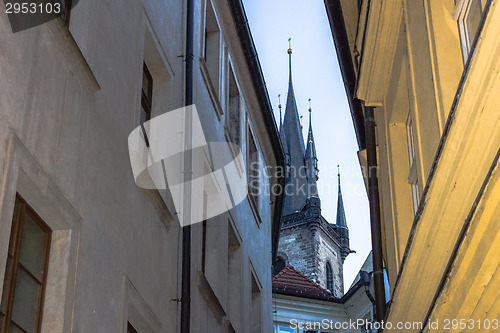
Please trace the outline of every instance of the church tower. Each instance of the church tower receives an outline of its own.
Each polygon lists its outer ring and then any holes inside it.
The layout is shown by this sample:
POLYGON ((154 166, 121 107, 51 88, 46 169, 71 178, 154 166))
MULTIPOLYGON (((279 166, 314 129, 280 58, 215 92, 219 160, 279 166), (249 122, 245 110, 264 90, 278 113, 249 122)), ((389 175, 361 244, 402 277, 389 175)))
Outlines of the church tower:
POLYGON ((291 265, 298 271, 332 293, 337 298, 343 297, 343 263, 346 257, 352 252, 349 247, 349 235, 345 215, 340 184, 340 172, 338 176, 338 202, 336 224, 330 224, 321 214, 321 201, 319 197, 317 184, 319 177, 318 158, 316 152, 312 122, 312 108, 309 106, 309 125, 306 144, 304 142, 297 105, 293 89, 292 74, 292 51, 291 46, 288 50, 289 60, 289 79, 288 92, 283 122, 280 115, 280 137, 285 152, 287 165, 285 194, 277 260, 275 264, 275 274, 286 265, 291 265))

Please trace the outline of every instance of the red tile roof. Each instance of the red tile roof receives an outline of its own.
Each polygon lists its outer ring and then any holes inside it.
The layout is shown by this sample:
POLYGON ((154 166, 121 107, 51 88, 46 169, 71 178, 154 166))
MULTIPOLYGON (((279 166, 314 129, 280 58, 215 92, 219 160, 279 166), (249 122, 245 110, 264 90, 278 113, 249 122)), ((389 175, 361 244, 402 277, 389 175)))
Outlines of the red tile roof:
POLYGON ((272 284, 273 293, 310 298, 329 300, 332 300, 334 297, 332 293, 324 289, 313 281, 296 270, 295 270, 293 266, 287 266, 273 277, 272 284))

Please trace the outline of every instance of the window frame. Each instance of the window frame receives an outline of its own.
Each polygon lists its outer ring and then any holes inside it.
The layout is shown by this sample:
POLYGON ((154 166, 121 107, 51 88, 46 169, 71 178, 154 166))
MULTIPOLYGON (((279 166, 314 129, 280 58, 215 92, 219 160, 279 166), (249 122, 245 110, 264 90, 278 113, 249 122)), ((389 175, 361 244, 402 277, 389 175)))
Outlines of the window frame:
POLYGON ((247 157, 246 155, 248 190, 248 196, 257 214, 258 214, 259 210, 259 197, 261 190, 261 186, 262 186, 260 177, 261 165, 259 150, 258 145, 252 130, 249 122, 247 120, 247 157), (251 184, 256 181, 258 186, 257 186, 259 193, 252 193, 251 189, 252 185, 251 184), (258 170, 253 172, 251 166, 254 162, 258 164, 258 170), (253 145, 255 150, 251 149, 253 145))
POLYGON ((416 154, 415 139, 415 135, 411 113, 408 113, 406 124, 407 145, 409 168, 408 182, 411 186, 412 201, 413 205, 414 215, 417 211, 420 203, 420 194, 418 186, 419 186, 419 179, 417 171, 416 154))
POLYGON ((221 93, 221 86, 222 80, 221 76, 222 72, 222 50, 223 46, 221 25, 220 25, 214 5, 211 0, 205 0, 204 9, 204 20, 202 29, 203 33, 201 52, 201 58, 203 61, 211 84, 217 99, 222 100, 221 93))
POLYGON ((61 6, 63 10, 60 14, 61 19, 62 19, 66 26, 67 27, 69 28, 70 22, 71 13, 73 2, 73 0, 52 0, 52 3, 59 3, 61 6))
POLYGON ((147 147, 150 147, 146 129, 145 125, 152 117, 153 93, 153 89, 154 81, 150 71, 145 61, 143 61, 143 67, 141 85, 141 104, 139 120, 140 125, 142 129, 145 142, 147 147), (144 78, 148 83, 147 91, 145 91, 144 86, 144 78))
POLYGON ((41 330, 43 315, 45 295, 49 265, 50 254, 52 238, 52 230, 26 201, 17 193, 15 201, 15 205, 10 236, 7 264, 12 266, 7 268, 4 277, 3 289, 1 302, 5 307, 5 312, 0 310, 4 317, 0 327, 0 333, 9 332, 12 323, 22 331, 26 331, 12 319, 13 309, 16 292, 17 279, 19 268, 23 269, 27 274, 38 283, 40 287, 38 303, 36 307, 35 332, 39 333, 41 330), (20 262, 20 256, 22 248, 22 235, 25 221, 24 216, 28 215, 45 233, 45 240, 43 250, 41 278, 37 278, 31 271, 20 262))
POLYGON ((455 0, 455 6, 454 17, 458 25, 459 35, 462 51, 463 58, 463 62, 466 63, 472 48, 480 23, 479 24, 472 36, 467 26, 467 20, 471 11, 472 6, 474 2, 478 3, 481 9, 479 23, 484 12, 484 6, 481 0, 455 0))
POLYGON ((326 289, 331 292, 334 292, 335 284, 334 285, 333 272, 333 268, 330 262, 327 262, 325 266, 325 273, 326 289), (330 277, 329 275, 330 272, 330 277))
POLYGON ((228 75, 226 96, 225 129, 226 136, 228 141, 233 143, 237 145, 241 145, 241 128, 242 106, 241 93, 236 77, 233 64, 230 60, 228 63, 228 75), (233 127, 236 125, 236 128, 233 127))

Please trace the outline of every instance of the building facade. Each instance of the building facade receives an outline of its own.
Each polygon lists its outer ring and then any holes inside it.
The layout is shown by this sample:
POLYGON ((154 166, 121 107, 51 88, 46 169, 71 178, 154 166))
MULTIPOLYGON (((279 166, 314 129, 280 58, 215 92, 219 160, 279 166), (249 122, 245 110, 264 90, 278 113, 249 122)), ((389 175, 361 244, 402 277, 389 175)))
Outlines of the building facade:
MULTIPOLYGON (((328 332, 345 333, 369 333, 377 331, 374 322, 374 307, 370 298, 373 294, 373 282, 369 277, 373 269, 371 252, 366 259, 354 281, 347 292, 340 298, 335 297, 333 293, 326 290, 300 273, 293 266, 288 266, 279 273, 273 277, 273 318, 275 333, 298 333, 313 332, 324 333, 328 332)), ((387 274, 383 280, 387 285, 387 274)), ((387 300, 390 294, 386 293, 387 300)))
MULTIPOLYGON (((191 276, 182 277, 181 236, 183 232, 169 191, 143 189, 137 186, 131 171, 127 140, 133 130, 160 115, 185 105, 186 73, 186 19, 188 8, 185 1, 77 0, 71 13, 37 26, 14 33, 5 10, 0 13, 0 271, 0 332, 126 332, 135 333, 180 332, 182 280, 188 279, 190 287, 191 332, 268 332, 272 330, 271 288, 272 240, 281 215, 279 199, 267 190, 280 179, 263 177, 263 168, 284 166, 276 126, 242 5, 240 0, 194 0, 194 75, 192 84, 194 99, 207 142, 233 142, 241 147, 244 162, 239 167, 259 189, 234 208, 223 214, 191 226, 191 276)), ((220 152, 230 161, 237 153, 228 146, 220 152)), ((213 187, 226 186, 214 180, 213 187)))
POLYGON ((284 117, 280 125, 280 137, 285 153, 287 167, 284 200, 278 251, 278 261, 275 268, 275 273, 285 266, 290 265, 323 288, 328 290, 337 297, 341 298, 344 290, 343 277, 343 264, 345 259, 351 252, 349 245, 349 233, 346 221, 340 183, 339 173, 337 218, 335 224, 330 224, 321 214, 321 201, 318 194, 317 182, 319 178, 319 170, 312 125, 312 108, 309 109, 309 126, 306 145, 304 141, 292 81, 292 52, 291 47, 288 51, 289 57, 289 85, 284 117))
POLYGON ((360 165, 367 175, 365 124, 364 111, 373 107, 375 116, 383 251, 392 297, 385 322, 420 323, 404 330, 408 332, 444 331, 446 322, 457 318, 460 324, 456 331, 478 332, 499 325, 500 266, 499 247, 500 228, 499 217, 500 202, 498 161, 500 153, 500 115, 496 98, 500 85, 498 52, 500 48, 500 5, 498 0, 405 0, 391 1, 369 0, 359 1, 325 0, 360 148, 360 165))

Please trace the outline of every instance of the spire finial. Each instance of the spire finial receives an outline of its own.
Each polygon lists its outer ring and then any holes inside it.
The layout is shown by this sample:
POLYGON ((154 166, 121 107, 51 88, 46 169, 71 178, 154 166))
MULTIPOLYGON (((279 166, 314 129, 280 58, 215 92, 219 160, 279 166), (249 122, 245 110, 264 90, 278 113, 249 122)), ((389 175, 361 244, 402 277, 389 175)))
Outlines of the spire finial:
POLYGON ((292 80, 292 67, 291 63, 292 59, 291 39, 291 38, 288 39, 289 47, 287 51, 287 52, 289 56, 289 83, 291 86, 292 80))
POLYGON ((311 103, 311 98, 308 99, 309 104, 309 108, 308 110, 311 114, 312 110, 311 103))
POLYGON ((337 165, 338 171, 338 176, 339 190, 340 188, 340 176, 341 178, 340 173, 340 165, 337 165))
POLYGON ((278 108, 279 106, 280 122, 280 129, 282 125, 282 110, 281 97, 280 99, 281 95, 282 94, 278 94, 278 99, 279 103, 278 108))

